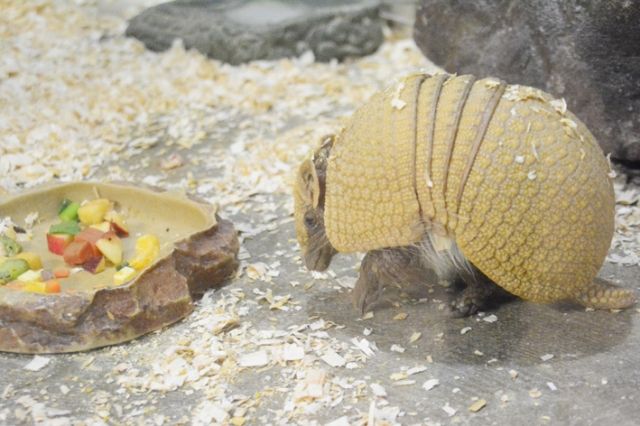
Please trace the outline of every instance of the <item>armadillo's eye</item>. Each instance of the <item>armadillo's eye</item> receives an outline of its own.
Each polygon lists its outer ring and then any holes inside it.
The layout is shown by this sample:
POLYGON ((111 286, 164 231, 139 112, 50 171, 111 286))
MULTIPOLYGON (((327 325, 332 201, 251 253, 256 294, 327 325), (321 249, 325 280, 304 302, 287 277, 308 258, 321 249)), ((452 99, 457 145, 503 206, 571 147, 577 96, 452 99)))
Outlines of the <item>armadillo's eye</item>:
POLYGON ((311 227, 315 226, 316 222, 315 216, 311 213, 307 213, 304 217, 304 222, 307 227, 311 227))

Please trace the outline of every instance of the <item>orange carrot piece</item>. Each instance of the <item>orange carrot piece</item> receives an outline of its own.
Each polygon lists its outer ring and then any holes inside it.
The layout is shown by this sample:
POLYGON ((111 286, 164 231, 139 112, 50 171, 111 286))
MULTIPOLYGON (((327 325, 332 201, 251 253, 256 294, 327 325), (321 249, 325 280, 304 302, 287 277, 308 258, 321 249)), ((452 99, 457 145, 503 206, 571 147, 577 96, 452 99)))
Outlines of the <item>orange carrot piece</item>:
POLYGON ((60 293, 61 291, 61 286, 59 282, 57 281, 51 280, 53 281, 48 281, 47 280, 45 289, 46 293, 60 293))
POLYGON ((53 275, 54 273, 55 278, 65 278, 69 277, 70 273, 70 271, 68 268, 62 267, 58 267, 53 270, 53 275))

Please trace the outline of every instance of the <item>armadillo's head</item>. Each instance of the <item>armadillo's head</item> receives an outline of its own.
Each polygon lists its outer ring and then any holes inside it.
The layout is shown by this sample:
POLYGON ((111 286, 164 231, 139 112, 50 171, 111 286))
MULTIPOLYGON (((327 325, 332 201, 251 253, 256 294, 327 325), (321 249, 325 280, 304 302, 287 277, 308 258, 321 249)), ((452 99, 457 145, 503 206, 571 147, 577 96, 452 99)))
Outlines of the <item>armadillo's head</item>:
POLYGON ((312 157, 306 159, 299 168, 294 186, 295 224, 298 242, 302 250, 305 263, 308 269, 319 271, 327 269, 336 251, 327 238, 324 223, 324 202, 327 159, 333 142, 333 135, 324 139, 319 149, 315 151, 312 157))

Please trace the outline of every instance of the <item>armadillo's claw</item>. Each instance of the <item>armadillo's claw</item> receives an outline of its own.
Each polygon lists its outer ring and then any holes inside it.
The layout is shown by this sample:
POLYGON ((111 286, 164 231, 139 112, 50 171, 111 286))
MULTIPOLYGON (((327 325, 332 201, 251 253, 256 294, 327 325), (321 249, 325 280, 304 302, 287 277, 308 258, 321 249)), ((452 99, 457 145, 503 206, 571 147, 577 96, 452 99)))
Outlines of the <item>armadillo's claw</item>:
POLYGON ((368 251, 362 261, 360 269, 360 274, 352 294, 353 306, 363 314, 391 302, 383 297, 385 289, 389 286, 395 286, 409 293, 424 294, 418 289, 424 289, 425 279, 434 273, 424 263, 420 249, 414 246, 408 246, 368 251))
POLYGON ((354 293, 352 298, 353 304, 360 314, 363 315, 370 311, 373 311, 375 307, 376 307, 383 302, 382 296, 383 290, 381 286, 380 288, 375 291, 365 294, 363 293, 358 295, 354 293))
POLYGON ((494 308, 500 302, 509 298, 513 297, 481 274, 478 273, 474 274, 463 274, 461 277, 467 285, 457 297, 455 297, 450 306, 453 317, 459 318, 474 315, 480 311, 494 308))
POLYGON ((451 312, 451 316, 455 318, 461 318, 474 315, 483 308, 483 301, 475 301, 471 298, 467 297, 463 294, 452 301, 450 306, 451 312))
POLYGON ((352 292, 352 302, 354 306, 362 315, 371 310, 382 301, 382 295, 384 291, 384 286, 375 274, 367 273, 367 271, 362 271, 352 292))

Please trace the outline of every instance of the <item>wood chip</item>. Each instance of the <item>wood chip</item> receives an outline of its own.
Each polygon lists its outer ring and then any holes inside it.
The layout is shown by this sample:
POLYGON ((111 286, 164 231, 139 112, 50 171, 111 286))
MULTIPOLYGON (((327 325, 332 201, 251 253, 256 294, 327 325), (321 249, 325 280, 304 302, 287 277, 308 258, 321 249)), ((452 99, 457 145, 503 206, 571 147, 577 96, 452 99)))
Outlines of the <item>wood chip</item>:
POLYGON ((347 416, 343 416, 330 422, 325 425, 326 426, 350 426, 351 424, 347 416))
POLYGON ((240 367, 261 367, 267 365, 270 361, 268 353, 263 350, 258 351, 241 355, 239 362, 240 367))
POLYGON ((407 370, 407 375, 409 376, 421 373, 427 370, 427 367, 425 366, 417 366, 407 370))
POLYGON ((425 381, 422 386, 426 391, 430 391, 431 390, 440 384, 439 380, 437 379, 430 379, 426 381, 425 381))
POLYGON ((399 313, 393 317, 393 320, 399 321, 404 320, 408 317, 408 314, 404 312, 400 313, 399 313))
POLYGON ((371 383, 370 386, 372 390, 374 395, 378 397, 386 397, 387 395, 386 391, 384 387, 376 383, 371 383))
POLYGON ((322 360, 328 364, 333 367, 342 367, 346 365, 346 360, 332 349, 328 349, 321 357, 322 360))
POLYGON ((304 358, 305 354, 304 348, 302 346, 294 344, 285 344, 283 350, 282 356, 283 360, 287 361, 291 361, 300 360, 304 358))
POLYGON ((468 407, 469 411, 474 412, 474 413, 479 411, 484 408, 487 404, 487 401, 483 399, 478 399, 468 407))
POLYGON ((297 386, 294 392, 294 399, 297 401, 312 399, 310 400, 321 398, 324 394, 324 386, 326 378, 326 371, 319 369, 311 369, 306 372, 304 380, 297 386))
POLYGON ((375 345, 374 345, 366 339, 365 338, 359 339, 355 337, 351 339, 352 344, 359 349, 362 353, 368 357, 371 357, 375 355, 374 348, 375 350, 375 345))
POLYGON ((24 370, 35 372, 39 371, 45 367, 50 363, 51 359, 47 357, 36 355, 30 362, 23 367, 24 370))
POLYGON ((489 323, 493 323, 497 321, 498 319, 498 318, 495 314, 491 314, 491 315, 486 316, 482 318, 483 321, 489 323))
POLYGON ((393 352, 403 353, 405 352, 405 348, 399 345, 395 344, 393 344, 392 346, 391 344, 390 350, 393 352))
POLYGON ((450 417, 454 416, 456 414, 457 410, 450 406, 448 402, 441 408, 447 413, 447 415, 450 417))

